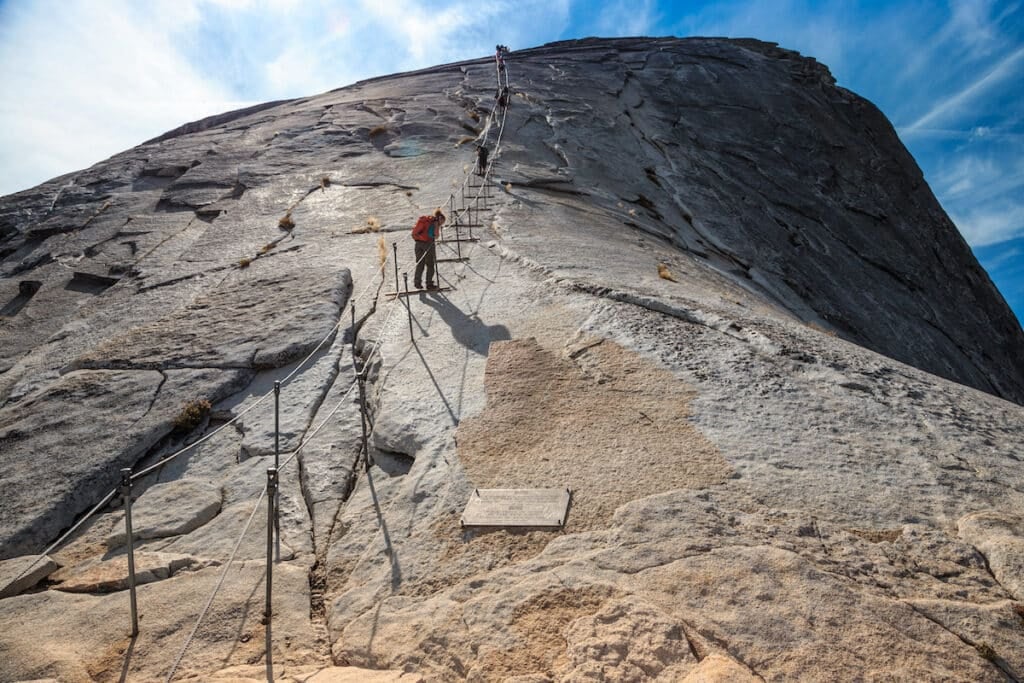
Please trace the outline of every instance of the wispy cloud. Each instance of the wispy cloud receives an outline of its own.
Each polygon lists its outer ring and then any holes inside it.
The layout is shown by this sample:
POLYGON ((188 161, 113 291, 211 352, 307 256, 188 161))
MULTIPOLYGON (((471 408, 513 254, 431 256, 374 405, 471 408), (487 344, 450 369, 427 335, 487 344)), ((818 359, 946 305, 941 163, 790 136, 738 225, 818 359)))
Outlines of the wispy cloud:
POLYGON ((651 35, 658 19, 656 12, 656 6, 653 0, 621 0, 605 3, 596 13, 596 18, 591 25, 587 27, 586 32, 596 35, 612 37, 621 36, 638 36, 651 35))
POLYGON ((1014 78, 1016 83, 1024 82, 1024 47, 1020 47, 1000 60, 982 76, 967 84, 957 92, 935 103, 927 113, 901 131, 905 134, 911 134, 944 117, 961 113, 972 105, 990 89, 1014 78))
POLYGON ((958 211, 951 211, 950 216, 970 245, 974 247, 982 247, 1008 241, 1024 235, 1024 203, 1008 199, 979 206, 965 209, 962 213, 958 211))

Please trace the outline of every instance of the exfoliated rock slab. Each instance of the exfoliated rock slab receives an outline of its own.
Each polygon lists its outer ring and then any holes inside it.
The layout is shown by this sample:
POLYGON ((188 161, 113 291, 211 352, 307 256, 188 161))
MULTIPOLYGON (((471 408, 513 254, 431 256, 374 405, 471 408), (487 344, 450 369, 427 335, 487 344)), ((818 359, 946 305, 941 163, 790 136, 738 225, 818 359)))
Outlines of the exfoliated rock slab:
MULTIPOLYGON (((220 512, 222 500, 220 488, 208 482, 196 479, 182 479, 177 481, 154 485, 141 494, 132 507, 132 517, 133 535, 139 540, 159 538, 185 534, 207 523, 220 512)), ((123 522, 117 525, 123 531, 109 536, 106 542, 109 548, 116 548, 126 543, 123 522)), ((118 517, 123 519, 123 513, 118 517)))
MULTIPOLYGON (((106 593, 123 590, 129 588, 129 577, 127 555, 122 555, 112 559, 89 562, 63 571, 53 578, 59 582, 54 589, 75 593, 106 593)), ((194 557, 179 554, 138 551, 134 555, 136 584, 140 585, 166 579, 183 569, 201 566, 200 562, 194 557)))
MULTIPOLYGON (((352 666, 319 668, 307 666, 289 666, 279 667, 275 666, 274 679, 280 683, 422 683, 423 679, 419 674, 395 670, 386 670, 366 669, 352 666)), ((235 683, 264 683, 266 679, 266 665, 244 665, 225 669, 211 674, 205 680, 235 683)))
POLYGON ((72 371, 38 394, 0 410, 0 464, 5 472, 5 495, 0 498, 0 517, 4 522, 0 538, 0 558, 42 550, 58 533, 117 486, 120 480, 120 468, 132 466, 153 446, 172 430, 174 419, 188 402, 200 396, 214 401, 239 389, 248 376, 248 372, 209 370, 166 371, 72 371))
POLYGON ((249 268, 232 270, 220 284, 198 296, 189 304, 158 320, 141 325, 98 345, 75 360, 73 366, 81 368, 167 368, 180 367, 267 368, 281 366, 310 352, 335 326, 352 284, 349 270, 334 263, 307 259, 300 251, 274 254, 272 267, 258 261, 249 268))
POLYGON ((48 556, 23 556, 0 561, 0 599, 16 595, 31 588, 60 568, 59 564, 48 556))
MULTIPOLYGON (((31 679, 43 672, 67 683, 119 680, 130 645, 129 597, 125 591, 100 596, 49 591, 7 598, 0 613, 0 657, 5 681, 31 679), (40 637, 45 637, 46 647, 40 647, 40 637)), ((265 596, 265 564, 261 562, 232 564, 203 623, 177 669, 175 680, 208 680, 209 672, 261 660, 265 645, 265 630, 261 623, 265 596)), ((137 592, 140 632, 127 663, 127 680, 164 681, 206 601, 221 577, 223 567, 211 567, 140 586, 137 592)), ((309 590, 307 569, 284 562, 274 566, 273 616, 274 665, 288 667, 321 662, 324 667, 330 665, 309 615, 309 590)))
POLYGON ((915 599, 906 601, 913 608, 958 636, 965 642, 976 649, 979 655, 995 664, 1012 680, 1022 680, 1024 676, 1024 607, 1009 600, 986 604, 978 604, 962 601, 915 599))
POLYGON ((681 683, 758 683, 764 679, 756 676, 745 667, 734 660, 722 654, 714 653, 701 660, 700 664, 683 679, 681 683))
POLYGON ((975 546, 986 558, 993 575, 1006 590, 1018 600, 1024 601, 1024 516, 1002 513, 995 511, 986 511, 968 515, 959 520, 958 525, 960 537, 975 546))
POLYGON ((578 618, 563 631, 566 644, 565 657, 567 662, 557 673, 560 680, 605 680, 628 681, 637 680, 679 681, 695 670, 696 659, 681 625, 663 612, 644 602, 632 599, 608 601, 596 613, 578 618))
POLYGON ((751 545, 710 549, 640 573, 636 579, 636 589, 670 613, 686 615, 687 621, 709 640, 726 644, 730 653, 766 680, 852 680, 883 672, 896 679, 1004 681, 1003 672, 956 636, 902 602, 864 590, 844 577, 830 574, 794 553, 769 546, 751 545))

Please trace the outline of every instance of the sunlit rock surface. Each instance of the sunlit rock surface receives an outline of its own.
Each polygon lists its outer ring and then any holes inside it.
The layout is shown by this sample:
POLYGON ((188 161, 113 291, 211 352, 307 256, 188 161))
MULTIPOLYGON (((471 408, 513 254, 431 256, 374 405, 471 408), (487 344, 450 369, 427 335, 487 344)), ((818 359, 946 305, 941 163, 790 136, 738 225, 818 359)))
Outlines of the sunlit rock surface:
POLYGON ((931 193, 885 117, 812 60, 755 40, 595 39, 514 52, 507 61, 512 100, 506 117, 493 116, 496 68, 489 58, 368 81, 318 96, 252 108, 188 125, 87 169, 0 200, 0 516, 4 595, 0 617, 0 666, 3 680, 163 680, 173 668, 176 680, 264 680, 267 468, 280 463, 280 541, 274 545, 272 664, 278 680, 928 680, 999 681, 1024 679, 1024 470, 1024 333, 931 193), (474 242, 440 244, 444 289, 395 302, 388 294, 413 266, 409 229, 417 216, 461 199, 476 143, 486 139, 493 161, 487 200, 473 203, 474 242), (563 530, 462 529, 459 516, 474 488, 570 487, 574 496, 563 530), (134 483, 140 635, 129 640, 126 544, 119 496, 35 568, 20 556, 41 551, 118 484, 120 467, 148 467, 202 437, 202 443, 134 483), (365 368, 371 467, 365 467, 353 357, 365 368), (278 440, 274 431, 274 381, 282 381, 278 440))

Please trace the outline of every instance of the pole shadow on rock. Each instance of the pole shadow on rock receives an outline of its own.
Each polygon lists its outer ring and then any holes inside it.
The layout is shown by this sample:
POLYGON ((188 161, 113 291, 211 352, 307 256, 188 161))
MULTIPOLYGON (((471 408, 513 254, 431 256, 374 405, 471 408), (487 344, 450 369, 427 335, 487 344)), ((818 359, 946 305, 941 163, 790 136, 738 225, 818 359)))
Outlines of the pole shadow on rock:
POLYGON ((379 527, 383 535, 386 547, 385 552, 389 557, 391 568, 391 585, 393 590, 397 588, 401 582, 401 570, 396 553, 392 545, 386 521, 383 516, 374 482, 373 471, 367 471, 367 480, 371 495, 379 527))
POLYGON ((423 365, 443 402, 452 422, 453 427, 459 425, 459 419, 453 410, 443 390, 429 366, 426 359, 414 340, 412 346, 419 356, 423 365))
POLYGON ((135 646, 139 636, 136 634, 131 636, 129 644, 124 656, 124 661, 121 672, 119 683, 125 683, 128 679, 128 675, 132 658, 134 653, 135 646))
POLYGON ((490 342, 511 339, 511 335, 506 327, 502 325, 487 325, 475 314, 467 315, 454 305, 443 294, 432 292, 423 298, 425 303, 436 310, 444 321, 451 329, 453 336, 458 343, 481 356, 487 356, 490 342))

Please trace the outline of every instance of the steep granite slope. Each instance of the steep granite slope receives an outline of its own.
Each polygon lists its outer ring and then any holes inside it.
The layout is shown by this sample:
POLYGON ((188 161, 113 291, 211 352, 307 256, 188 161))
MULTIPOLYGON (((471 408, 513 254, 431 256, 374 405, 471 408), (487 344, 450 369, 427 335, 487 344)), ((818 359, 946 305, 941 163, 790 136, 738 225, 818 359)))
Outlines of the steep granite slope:
POLYGON ((0 558, 39 552, 116 484, 121 466, 141 470, 205 434, 204 442, 136 482, 141 635, 128 642, 123 515, 106 507, 46 563, 29 572, 22 558, 0 565, 4 577, 23 575, 0 611, 0 660, 4 679, 105 680, 129 671, 129 679, 263 677, 264 470, 274 463, 273 384, 281 380, 281 561, 275 566, 273 647, 278 676, 297 681, 331 665, 407 671, 434 680, 854 679, 1020 680, 1024 675, 1024 471, 1024 334, 880 113, 809 59, 761 42, 714 39, 594 39, 514 52, 509 59, 510 107, 494 111, 495 64, 485 59, 369 81, 314 97, 258 107, 190 124, 86 170, 0 200, 0 459, 5 469, 0 558), (474 488, 568 486, 574 497, 563 530, 482 532, 460 528, 459 515, 474 488), (407 230, 416 216, 450 201, 473 206, 477 242, 442 244, 441 291, 394 302, 393 240, 402 272, 412 267, 407 230), (487 140, 494 160, 486 202, 461 199, 478 140, 487 140), (372 468, 363 469, 353 366, 367 365, 372 468), (198 424, 183 424, 181 409, 198 397, 214 403, 198 424), (193 627, 213 587, 222 586, 200 629, 193 627), (60 642, 41 651, 40 634, 60 642))

